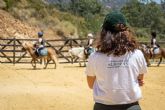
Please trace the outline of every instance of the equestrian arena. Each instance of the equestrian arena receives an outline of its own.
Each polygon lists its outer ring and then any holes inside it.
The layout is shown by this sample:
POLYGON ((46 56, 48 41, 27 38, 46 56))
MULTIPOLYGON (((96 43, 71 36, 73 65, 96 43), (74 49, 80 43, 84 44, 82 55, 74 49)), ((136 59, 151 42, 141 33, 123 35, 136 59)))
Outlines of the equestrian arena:
MULTIPOLYGON (((92 110, 94 102, 93 103, 92 91, 88 87, 86 81, 86 76, 84 73, 86 67, 79 67, 78 63, 71 64, 71 63, 65 64, 67 63, 59 64, 57 69, 53 69, 53 65, 49 64, 47 69, 42 69, 43 65, 37 64, 37 69, 32 68, 31 64, 14 64, 16 65, 3 63, 0 66, 0 110, 92 110)), ((143 87, 142 86, 143 97, 140 102, 141 106, 142 106, 142 110, 165 110, 165 104, 164 106, 165 98, 165 64, 161 64, 158 68, 155 64, 148 68, 148 72, 145 77, 145 83, 143 87)))

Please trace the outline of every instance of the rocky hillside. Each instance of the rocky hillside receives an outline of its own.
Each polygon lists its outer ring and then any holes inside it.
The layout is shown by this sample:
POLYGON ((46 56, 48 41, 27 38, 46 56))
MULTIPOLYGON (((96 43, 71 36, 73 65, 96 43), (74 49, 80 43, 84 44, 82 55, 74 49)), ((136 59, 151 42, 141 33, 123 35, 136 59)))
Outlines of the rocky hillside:
POLYGON ((32 26, 30 26, 30 25, 20 21, 21 20, 16 19, 7 12, 3 10, 0 10, 0 25, 1 23, 0 28, 0 38, 8 38, 12 37, 21 38, 31 38, 36 36, 36 34, 39 30, 39 28, 32 26))
POLYGON ((37 36, 37 32, 41 30, 44 31, 44 36, 49 39, 58 39, 62 37, 70 37, 68 36, 73 35, 76 37, 78 36, 76 27, 75 27, 73 23, 74 23, 76 19, 78 21, 77 17, 75 17, 72 15, 68 13, 63 12, 63 13, 55 9, 54 7, 50 7, 46 4, 40 0, 6 0, 0 0, 0 24, 1 22, 0 29, 0 38, 12 37, 25 38, 33 37, 37 36), (69 20, 72 20, 73 22, 72 24, 69 20))

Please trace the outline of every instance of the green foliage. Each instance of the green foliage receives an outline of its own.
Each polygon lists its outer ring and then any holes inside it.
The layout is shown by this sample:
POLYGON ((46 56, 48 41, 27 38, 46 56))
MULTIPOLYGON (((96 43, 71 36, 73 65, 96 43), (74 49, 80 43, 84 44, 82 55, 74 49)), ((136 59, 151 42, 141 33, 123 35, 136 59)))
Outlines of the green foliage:
MULTIPOLYGON (((113 10, 111 9, 106 7, 101 3, 97 1, 99 0, 70 0, 70 2, 61 2, 64 0, 58 0, 58 4, 44 4, 42 0, 8 0, 4 0, 7 6, 7 10, 11 12, 15 16, 19 16, 16 18, 23 17, 23 20, 27 20, 35 17, 34 21, 36 20, 37 23, 42 24, 45 26, 50 27, 56 31, 57 28, 60 34, 65 34, 65 32, 70 33, 77 32, 81 36, 85 36, 89 32, 97 33, 100 29, 104 18, 106 14, 113 10), (28 4, 23 3, 21 4, 22 1, 26 2, 28 4), (76 27, 77 29, 74 28, 76 27), (66 29, 69 28, 71 29, 66 29)), ((120 11, 123 12, 126 17, 129 24, 131 27, 135 28, 135 32, 139 39, 148 39, 148 36, 150 36, 150 32, 153 30, 157 32, 160 39, 165 39, 165 0, 161 0, 161 4, 156 3, 151 0, 148 2, 150 0, 127 0, 127 2, 124 6, 120 11)), ((108 3, 114 1, 112 0, 104 0, 104 2, 108 3)))
MULTIPOLYGON (((104 9, 101 3, 100 3, 96 0, 71 0, 70 4, 67 4, 63 3, 55 5, 60 9, 60 10, 70 12, 78 17, 79 16, 83 17, 86 20, 83 22, 78 22, 80 21, 74 22, 76 21, 72 22, 78 27, 78 31, 79 33, 83 33, 84 35, 89 32, 97 32, 100 27, 102 23, 102 19, 103 19, 101 15, 103 14, 105 10, 104 9)), ((68 19, 69 21, 69 18, 68 19)))
MULTIPOLYGON (((150 32, 153 30, 157 32, 159 34, 165 34, 165 28, 164 30, 165 24, 165 18, 164 13, 162 9, 161 5, 160 5, 153 1, 149 2, 147 0, 143 0, 143 2, 141 2, 138 0, 129 0, 129 1, 121 10, 125 15, 127 19, 129 24, 132 26, 137 28, 137 30, 135 30, 138 37, 142 37, 143 36, 145 37, 150 36, 150 32)), ((163 38, 162 36, 161 38, 163 38)))
MULTIPOLYGON (((101 25, 102 17, 98 14, 102 14, 102 6, 98 1, 94 0, 71 0, 71 2, 69 3, 63 2, 59 0, 60 1, 56 4, 45 5, 41 0, 28 0, 29 3, 31 8, 34 8, 37 12, 37 14, 32 14, 36 17, 41 20, 44 19, 44 22, 48 22, 46 21, 47 19, 49 23, 50 22, 47 18, 48 16, 52 16, 56 17, 62 21, 66 21, 70 22, 77 27, 78 33, 81 33, 82 36, 84 36, 89 32, 97 32, 101 25), (54 11, 55 8, 57 8, 61 11, 63 11, 63 13, 61 12, 54 11), (84 19, 81 18, 83 17, 84 19), (75 15, 77 16, 74 16, 75 15)), ((61 33, 60 30, 59 32, 61 33)), ((52 23, 52 20, 51 21, 52 23)))
POLYGON ((35 9, 37 13, 37 14, 34 15, 38 18, 44 19, 43 18, 47 16, 48 16, 48 12, 46 11, 48 11, 45 6, 45 4, 41 1, 43 0, 27 0, 29 4, 29 7, 35 9))
POLYGON ((11 8, 12 6, 13 8, 13 4, 14 5, 18 2, 20 1, 18 0, 5 0, 3 1, 7 4, 6 5, 7 10, 11 8))
POLYGON ((134 27, 138 27, 144 24, 143 23, 141 20, 145 19, 144 18, 139 16, 143 16, 144 12, 143 14, 144 8, 145 6, 139 2, 137 1, 139 0, 132 0, 126 4, 121 10, 125 15, 130 25, 134 27))
POLYGON ((70 11, 76 14, 77 15, 79 15, 85 17, 89 14, 93 14, 94 15, 100 13, 101 11, 102 6, 101 5, 97 0, 72 0, 71 4, 70 5, 70 11))
POLYGON ((90 31, 96 33, 101 29, 101 27, 104 17, 102 17, 99 15, 95 15, 93 16, 89 16, 87 20, 86 18, 86 25, 89 31, 86 33, 89 33, 90 31))
POLYGON ((149 35, 149 31, 148 28, 136 28, 136 30, 135 34, 139 37, 147 37, 149 35))

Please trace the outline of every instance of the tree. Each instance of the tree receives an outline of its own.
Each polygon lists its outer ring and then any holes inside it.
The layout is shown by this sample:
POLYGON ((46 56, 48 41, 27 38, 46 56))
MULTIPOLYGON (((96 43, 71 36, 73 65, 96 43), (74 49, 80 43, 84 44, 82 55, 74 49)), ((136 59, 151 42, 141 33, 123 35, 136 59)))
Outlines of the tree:
MULTIPOLYGON (((158 4, 155 2, 151 0, 130 0, 127 3, 121 10, 125 15, 127 19, 129 24, 134 27, 141 29, 148 30, 154 30, 161 34, 165 34, 165 28, 164 30, 165 24, 165 19, 164 12, 162 10, 162 5, 158 4)), ((138 31, 138 33, 141 32, 145 32, 143 31, 138 31)), ((140 35, 144 34, 142 33, 143 34, 138 34, 140 35)), ((147 33, 150 34, 150 32, 147 33)), ((146 37, 146 32, 145 35, 146 37)))
POLYGON ((143 3, 142 3, 137 0, 130 0, 130 1, 126 3, 126 4, 121 10, 125 15, 127 19, 129 24, 134 27, 139 27, 143 25, 141 24, 143 24, 141 20, 144 19, 140 16, 143 14, 143 9, 145 8, 143 3))
POLYGON ((102 8, 102 5, 96 0, 71 0, 70 6, 70 10, 75 14, 85 17, 87 16, 85 15, 92 14, 94 15, 100 13, 102 8))

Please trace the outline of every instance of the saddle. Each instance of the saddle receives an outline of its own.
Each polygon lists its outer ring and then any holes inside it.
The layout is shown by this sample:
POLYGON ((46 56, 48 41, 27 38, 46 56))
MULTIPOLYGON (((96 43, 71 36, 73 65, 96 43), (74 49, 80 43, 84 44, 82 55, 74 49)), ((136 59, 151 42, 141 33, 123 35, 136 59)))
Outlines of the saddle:
POLYGON ((151 48, 147 51, 145 52, 149 54, 150 54, 150 58, 154 58, 155 56, 155 55, 159 54, 160 50, 160 48, 158 47, 153 47, 155 48, 151 48))
POLYGON ((88 58, 90 54, 94 52, 95 51, 94 48, 90 47, 86 47, 84 50, 84 54, 86 55, 86 58, 88 58))
POLYGON ((153 48, 153 54, 158 54, 160 52, 160 48, 156 47, 157 48, 153 48))
POLYGON ((47 48, 42 47, 37 49, 36 49, 35 53, 38 57, 41 56, 47 56, 48 54, 47 48))

